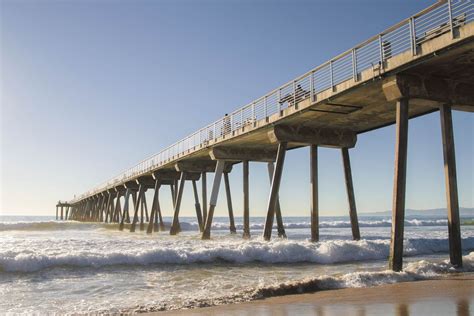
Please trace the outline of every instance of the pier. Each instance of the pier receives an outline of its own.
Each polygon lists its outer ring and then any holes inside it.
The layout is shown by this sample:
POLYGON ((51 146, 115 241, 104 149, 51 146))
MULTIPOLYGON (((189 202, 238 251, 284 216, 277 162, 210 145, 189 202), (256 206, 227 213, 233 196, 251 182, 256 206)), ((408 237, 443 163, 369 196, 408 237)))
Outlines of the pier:
POLYGON ((209 239, 217 200, 223 182, 228 212, 230 233, 236 233, 231 185, 229 175, 234 165, 242 163, 243 171, 243 210, 243 238, 250 238, 250 197, 249 186, 250 162, 259 162, 267 165, 270 184, 263 238, 270 241, 275 221, 278 237, 286 237, 283 212, 280 206, 279 191, 287 150, 308 150, 310 169, 311 232, 310 241, 319 241, 318 147, 328 147, 340 151, 348 202, 348 212, 354 241, 362 238, 359 229, 350 158, 350 149, 356 147, 358 135, 391 125, 396 124, 392 218, 392 231, 389 265, 393 271, 402 271, 409 119, 439 111, 442 136, 448 217, 450 260, 453 265, 462 267, 462 259, 455 151, 452 116, 452 110, 474 112, 474 4, 470 1, 443 0, 438 2, 257 99, 188 136, 127 170, 71 200, 57 202, 55 219, 94 222, 117 223, 120 230, 156 232, 165 230, 163 213, 174 216, 169 232, 173 235, 179 234, 181 201, 185 193, 194 196, 196 216, 202 239, 209 239), (165 195, 173 201, 173 210, 163 210, 160 204, 165 195), (214 173, 211 192, 207 192, 207 173, 214 173), (149 210, 145 192, 152 190, 153 196, 149 210), (185 181, 192 182, 192 192, 184 192, 185 181))

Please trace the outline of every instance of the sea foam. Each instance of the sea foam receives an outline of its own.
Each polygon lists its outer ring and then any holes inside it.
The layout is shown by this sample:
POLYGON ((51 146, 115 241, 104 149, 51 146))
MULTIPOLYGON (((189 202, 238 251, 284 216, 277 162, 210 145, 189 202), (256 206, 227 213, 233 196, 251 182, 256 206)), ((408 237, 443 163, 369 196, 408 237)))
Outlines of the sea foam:
MULTIPOLYGON (((50 247, 30 241, 24 245, 4 243, 0 251, 0 271, 11 272, 31 272, 54 267, 99 267, 117 265, 177 264, 184 265, 198 263, 211 263, 222 262, 234 264, 239 264, 257 262, 269 264, 280 263, 306 263, 327 264, 386 259, 389 253, 389 245, 390 241, 385 239, 352 241, 348 240, 331 240, 314 243, 307 241, 281 240, 277 239, 267 242, 259 238, 250 241, 234 240, 201 242, 201 240, 183 240, 175 239, 160 244, 155 241, 145 240, 126 240, 114 242, 107 240, 71 241, 65 241, 55 247, 50 247)), ((406 240, 404 252, 406 256, 422 255, 448 251, 448 240, 441 238, 417 238, 406 240)), ((463 249, 468 250, 474 249, 474 237, 463 238, 463 249)))

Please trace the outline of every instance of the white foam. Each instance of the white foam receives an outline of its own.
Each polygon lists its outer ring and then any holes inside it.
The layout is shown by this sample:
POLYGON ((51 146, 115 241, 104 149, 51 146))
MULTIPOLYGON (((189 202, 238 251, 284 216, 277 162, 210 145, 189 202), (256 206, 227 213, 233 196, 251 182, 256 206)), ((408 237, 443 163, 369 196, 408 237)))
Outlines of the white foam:
MULTIPOLYGON (((269 263, 290 263, 305 262, 325 264, 384 259, 388 257, 389 251, 389 240, 362 240, 358 241, 342 240, 333 240, 314 243, 307 241, 275 240, 268 242, 258 239, 249 241, 233 240, 203 242, 195 239, 174 239, 158 243, 152 242, 148 239, 128 240, 93 239, 86 241, 67 240, 55 246, 46 247, 44 240, 39 241, 31 240, 24 244, 12 243, 5 242, 0 249, 0 270, 11 272, 27 272, 36 271, 46 268, 62 266, 77 267, 96 267, 116 265, 182 264, 205 263, 219 262, 240 263, 258 262, 269 263)), ((405 255, 411 256, 441 252, 448 252, 448 240, 442 238, 424 239, 408 239, 405 243, 405 255)), ((466 250, 474 250, 474 237, 463 238, 462 246, 466 250)))
MULTIPOLYGON (((0 231, 15 231, 13 230, 26 231, 57 230, 74 230, 79 229, 81 230, 107 228, 114 228, 118 224, 88 223, 73 221, 52 221, 44 221, 28 222, 24 221, 12 222, 0 222, 0 231)), ((435 219, 427 220, 415 219, 405 220, 405 226, 447 226, 447 219, 435 219)), ((379 220, 359 220, 359 227, 391 227, 391 220, 385 219, 379 220)), ((336 220, 338 221, 320 221, 320 228, 351 228, 351 221, 336 220)), ((311 223, 307 221, 289 222, 284 225, 286 229, 307 229, 311 227, 311 223)), ((180 221, 181 231, 198 231, 199 227, 197 222, 192 222, 180 221)), ((214 222, 212 226, 213 230, 229 230, 229 223, 219 222, 214 222)), ((264 222, 250 223, 250 230, 262 230, 264 227, 264 222)), ((237 230, 243 230, 243 224, 235 224, 237 230)), ((165 226, 169 227, 170 223, 166 221, 165 226)))

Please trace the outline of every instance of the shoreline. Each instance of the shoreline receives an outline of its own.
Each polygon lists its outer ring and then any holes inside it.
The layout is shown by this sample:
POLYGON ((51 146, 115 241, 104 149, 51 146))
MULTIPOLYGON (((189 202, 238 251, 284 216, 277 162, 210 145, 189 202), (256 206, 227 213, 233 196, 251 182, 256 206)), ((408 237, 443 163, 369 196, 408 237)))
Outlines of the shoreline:
POLYGON ((191 309, 164 311, 146 313, 146 315, 181 315, 185 316, 194 315, 294 315, 375 315, 384 314, 385 316, 394 315, 406 316, 411 315, 447 315, 468 316, 474 312, 474 273, 461 273, 447 275, 436 279, 385 284, 373 287, 359 288, 350 288, 320 291, 311 293, 295 294, 277 296, 246 302, 221 305, 191 309))

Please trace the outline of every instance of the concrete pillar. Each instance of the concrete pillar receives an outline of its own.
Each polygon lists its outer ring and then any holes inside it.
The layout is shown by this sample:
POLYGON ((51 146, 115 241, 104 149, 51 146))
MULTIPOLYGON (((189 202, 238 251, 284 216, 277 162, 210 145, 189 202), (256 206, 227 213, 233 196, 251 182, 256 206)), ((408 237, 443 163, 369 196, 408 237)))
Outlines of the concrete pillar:
POLYGON ((250 161, 247 160, 243 161, 243 238, 248 239, 250 238, 250 227, 249 229, 250 224, 249 213, 249 162, 250 161))
POLYGON ((318 145, 310 145, 310 173, 311 195, 311 241, 315 242, 319 242, 319 208, 318 185, 318 145))
POLYGON ((58 220, 58 206, 56 206, 56 220, 58 220))
POLYGON ((207 219, 207 177, 207 173, 206 172, 202 172, 201 176, 202 196, 202 204, 203 206, 202 211, 203 225, 204 225, 207 219))
POLYGON ((408 98, 402 98, 396 101, 396 135, 395 158, 395 165, 392 214, 392 226, 390 252, 389 263, 389 268, 395 271, 401 271, 403 266, 403 248, 404 228, 405 206, 406 178, 407 156, 408 126, 408 109, 409 103, 408 98))
POLYGON ((448 214, 448 225, 450 254, 450 262, 455 266, 462 267, 462 257, 461 234, 459 211, 458 193, 457 186, 457 177, 455 155, 455 148, 453 128, 451 108, 450 105, 442 105, 440 108, 441 126, 443 147, 444 161, 447 206, 448 214))
POLYGON ((65 216, 65 220, 68 220, 69 212, 70 208, 69 204, 66 208, 65 216))
POLYGON ((349 152, 348 148, 342 148, 341 150, 345 177, 345 181, 349 207, 349 212, 351 224, 352 234, 354 240, 360 240, 360 233, 357 212, 353 185, 351 168, 350 161, 349 152))
MULTIPOLYGON (((144 185, 140 184, 139 186, 137 199, 135 200, 134 201, 134 213, 130 227, 130 232, 135 232, 136 228, 136 224, 138 221, 138 212, 140 208, 141 204, 141 201, 143 197, 144 187, 144 185)), ((142 211, 143 213, 143 209, 142 207, 142 211)))
POLYGON ((159 231, 158 221, 160 221, 160 225, 163 225, 163 231, 164 229, 164 225, 162 221, 161 214, 160 206, 159 205, 159 190, 161 186, 161 184, 159 180, 155 180, 154 193, 151 210, 150 219, 147 229, 147 234, 151 234, 154 230, 155 232, 159 231))
POLYGON ((228 209, 230 226, 229 227, 231 233, 236 233, 235 223, 234 218, 232 201, 228 174, 226 171, 224 174, 224 180, 228 209))
POLYGON ((223 172, 225 165, 225 161, 221 160, 218 160, 216 166, 214 179, 210 198, 209 209, 206 219, 204 231, 202 235, 202 239, 210 239, 210 233, 211 229, 214 210, 217 204, 217 200, 221 181, 223 172))
MULTIPOLYGON (((180 232, 179 225, 179 214, 182 197, 184 189, 184 187, 186 176, 186 172, 181 172, 181 174, 177 196, 175 204, 174 218, 173 219, 172 225, 170 231, 170 235, 175 235, 180 232)), ((176 190, 175 193, 176 195, 176 190)))
POLYGON ((124 227, 124 223, 127 217, 127 215, 129 211, 129 201, 131 193, 131 189, 129 188, 127 188, 125 193, 125 197, 123 211, 121 218, 121 221, 118 229, 122 231, 124 227))
POLYGON ((267 215, 264 230, 263 236, 266 241, 270 240, 272 231, 274 217, 275 215, 275 209, 277 204, 278 196, 278 192, 280 187, 281 179, 285 157, 286 153, 287 145, 286 141, 281 143, 279 143, 276 162, 276 167, 272 178, 271 189, 267 209, 267 215))
POLYGON ((146 189, 145 189, 142 194, 141 205, 141 210, 140 227, 140 231, 144 231, 145 229, 145 219, 148 223, 149 222, 149 218, 148 213, 146 198, 146 189))
POLYGON ((114 222, 118 223, 121 219, 120 217, 122 213, 122 210, 121 203, 120 199, 122 195, 120 192, 118 192, 115 204, 114 217, 114 222))
POLYGON ((203 221, 201 207, 199 200, 199 196, 198 194, 196 180, 192 180, 193 191, 195 200, 195 206, 196 214, 198 222, 200 232, 202 233, 204 228, 203 225, 203 221))
MULTIPOLYGON (((278 237, 286 238, 286 235, 283 223, 280 204, 279 197, 278 193, 276 199, 275 212, 275 216, 277 220, 277 225, 278 237)), ((267 165, 270 184, 272 184, 272 182, 274 171, 274 166, 273 162, 269 162, 267 165)))
POLYGON ((63 214, 63 207, 61 204, 60 218, 62 221, 64 219, 63 214))

